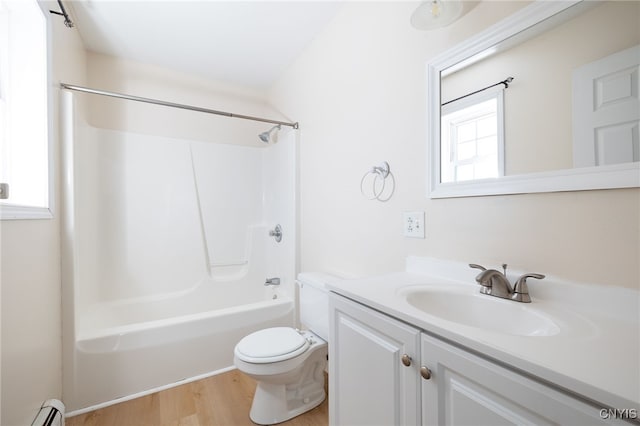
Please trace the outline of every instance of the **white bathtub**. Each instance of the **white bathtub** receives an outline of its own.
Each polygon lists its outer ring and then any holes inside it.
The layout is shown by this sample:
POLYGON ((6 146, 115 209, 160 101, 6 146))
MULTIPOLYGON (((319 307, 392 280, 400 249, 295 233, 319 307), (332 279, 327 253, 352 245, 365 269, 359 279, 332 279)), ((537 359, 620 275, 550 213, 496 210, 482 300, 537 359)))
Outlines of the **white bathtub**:
POLYGON ((233 366, 233 347, 243 336, 261 328, 294 324, 294 301, 275 290, 265 289, 263 300, 252 300, 244 293, 245 304, 237 306, 232 285, 220 288, 218 283, 218 292, 227 293, 225 299, 204 297, 213 295, 211 291, 193 291, 177 297, 103 304, 92 308, 80 322, 83 326, 78 332, 75 348, 74 373, 75 378, 72 414, 78 414, 88 409, 109 404, 226 370, 233 366))

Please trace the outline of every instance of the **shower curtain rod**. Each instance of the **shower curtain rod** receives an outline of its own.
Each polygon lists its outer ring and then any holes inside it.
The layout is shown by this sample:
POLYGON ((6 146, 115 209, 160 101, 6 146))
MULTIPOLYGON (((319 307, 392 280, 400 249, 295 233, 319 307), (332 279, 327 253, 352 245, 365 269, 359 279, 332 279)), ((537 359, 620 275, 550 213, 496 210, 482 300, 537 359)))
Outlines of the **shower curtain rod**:
POLYGON ((50 10, 50 13, 65 17, 64 18, 64 25, 69 28, 73 28, 75 26, 74 25, 62 3, 61 0, 57 0, 57 2, 60 8, 61 12, 50 10))
POLYGON ((293 123, 245 115, 238 114, 182 104, 153 99, 100 90, 63 83, 60 83, 61 88, 76 91, 99 95, 112 97, 140 102, 194 111, 212 114, 224 116, 232 118, 237 118, 287 126, 297 129, 299 128, 298 122, 293 123))
POLYGON ((442 103, 441 107, 442 106, 443 106, 473 95, 493 87, 497 86, 501 84, 505 86, 505 89, 509 87, 509 83, 510 83, 515 79, 512 77, 508 77, 508 78, 504 80, 494 84, 475 91, 459 97, 450 101, 442 103))

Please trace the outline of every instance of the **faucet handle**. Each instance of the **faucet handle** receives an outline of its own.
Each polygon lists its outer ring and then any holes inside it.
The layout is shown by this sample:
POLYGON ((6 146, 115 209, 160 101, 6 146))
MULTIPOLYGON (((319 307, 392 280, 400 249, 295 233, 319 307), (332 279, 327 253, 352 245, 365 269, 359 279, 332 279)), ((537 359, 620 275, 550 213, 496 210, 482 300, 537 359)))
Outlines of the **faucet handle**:
POLYGON ((546 275, 535 273, 527 273, 519 277, 514 286, 513 294, 511 298, 516 301, 527 303, 530 303, 531 301, 529 294, 527 282, 527 278, 544 279, 546 275))
POLYGON ((482 271, 486 271, 486 268, 481 265, 477 264, 469 264, 468 266, 471 268, 480 269, 482 271))

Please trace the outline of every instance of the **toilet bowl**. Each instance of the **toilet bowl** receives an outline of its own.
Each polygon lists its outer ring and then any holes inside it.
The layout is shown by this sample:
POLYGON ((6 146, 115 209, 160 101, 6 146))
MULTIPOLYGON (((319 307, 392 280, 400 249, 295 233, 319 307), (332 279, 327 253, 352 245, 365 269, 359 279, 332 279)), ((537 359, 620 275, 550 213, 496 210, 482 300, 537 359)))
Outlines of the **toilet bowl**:
POLYGON ((250 417, 253 422, 259 424, 273 424, 283 422, 312 409, 322 403, 326 397, 324 372, 327 364, 328 316, 328 290, 325 284, 338 278, 326 274, 308 273, 300 273, 298 279, 301 323, 310 329, 302 331, 289 327, 276 327, 260 330, 245 336, 234 348, 234 366, 257 381, 257 386, 250 412, 250 417))

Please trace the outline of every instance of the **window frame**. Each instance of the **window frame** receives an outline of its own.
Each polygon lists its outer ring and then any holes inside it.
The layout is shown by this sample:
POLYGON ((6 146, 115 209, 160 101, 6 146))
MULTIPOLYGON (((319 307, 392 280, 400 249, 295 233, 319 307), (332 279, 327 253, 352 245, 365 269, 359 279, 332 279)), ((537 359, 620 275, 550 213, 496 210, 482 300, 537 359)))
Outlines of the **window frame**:
POLYGON ((35 206, 12 204, 7 200, 0 201, 0 220, 46 219, 53 219, 55 210, 55 179, 54 130, 53 119, 54 111, 53 107, 54 103, 53 80, 52 29, 49 11, 44 4, 38 0, 34 0, 43 18, 45 39, 45 48, 46 52, 45 59, 45 85, 46 89, 45 96, 45 102, 46 108, 45 117, 46 143, 42 146, 46 146, 47 178, 46 188, 47 192, 46 196, 47 206, 35 206))

